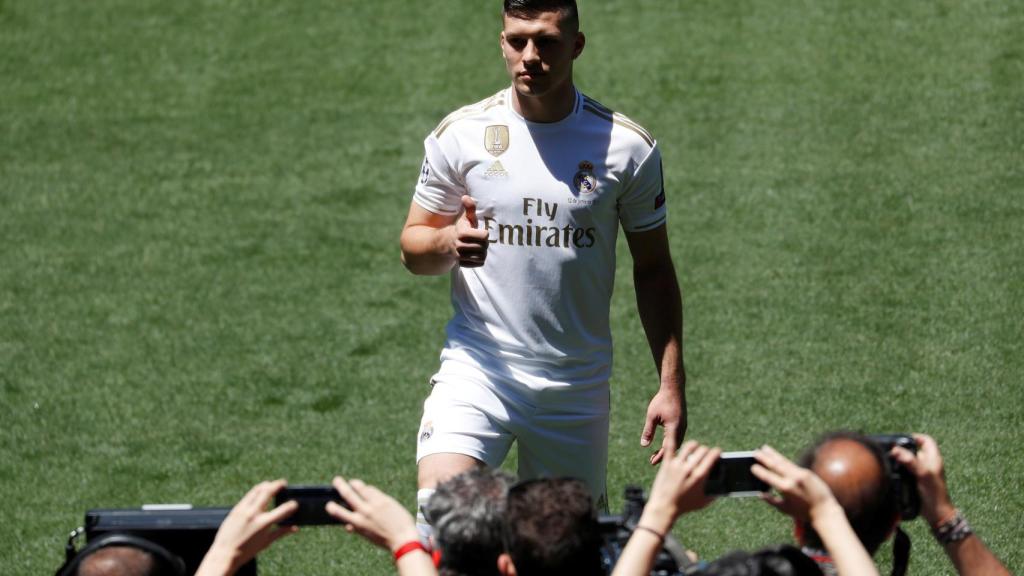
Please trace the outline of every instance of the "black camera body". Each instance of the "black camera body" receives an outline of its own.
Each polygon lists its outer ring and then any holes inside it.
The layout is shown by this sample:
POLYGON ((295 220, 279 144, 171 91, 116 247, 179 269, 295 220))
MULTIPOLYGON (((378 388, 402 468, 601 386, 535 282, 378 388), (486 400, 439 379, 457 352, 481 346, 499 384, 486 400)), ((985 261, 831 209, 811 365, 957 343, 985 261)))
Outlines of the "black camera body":
MULTIPOLYGON (((605 573, 610 574, 637 525, 646 504, 645 494, 640 486, 627 486, 624 490, 624 501, 623 512, 618 515, 601 514, 598 519, 602 538, 601 559, 605 573)), ((651 576, 674 576, 688 574, 696 567, 685 554, 685 549, 672 535, 667 534, 662 548, 658 553, 650 573, 651 576)))
POLYGON ((880 434, 868 436, 882 451, 887 463, 886 473, 889 475, 890 489, 893 493, 902 522, 916 518, 920 512, 920 496, 917 489, 916 479, 912 473, 889 454, 893 447, 901 447, 915 454, 917 453, 917 445, 915 439, 907 434, 880 434))
MULTIPOLYGON (((154 555, 159 561, 173 566, 172 573, 194 574, 213 541, 217 531, 231 508, 192 508, 188 506, 154 506, 132 509, 94 509, 86 511, 84 527, 72 532, 66 548, 67 561, 56 573, 74 575, 79 563, 90 554, 104 546, 127 546, 141 549, 154 555), (84 533, 86 544, 80 551, 75 549, 75 539, 84 533)), ((256 559, 239 568, 238 575, 253 576, 257 574, 256 559)))

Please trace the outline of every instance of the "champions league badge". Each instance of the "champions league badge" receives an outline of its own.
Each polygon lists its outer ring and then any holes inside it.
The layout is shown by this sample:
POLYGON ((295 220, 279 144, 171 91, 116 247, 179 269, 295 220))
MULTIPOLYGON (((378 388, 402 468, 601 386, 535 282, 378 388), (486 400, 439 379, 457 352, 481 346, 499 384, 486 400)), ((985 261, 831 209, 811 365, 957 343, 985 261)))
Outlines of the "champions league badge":
POLYGON ((580 194, 589 194, 595 192, 597 185, 597 181, 593 172, 594 166, 590 161, 583 161, 578 164, 579 171, 574 175, 573 182, 574 187, 580 194))

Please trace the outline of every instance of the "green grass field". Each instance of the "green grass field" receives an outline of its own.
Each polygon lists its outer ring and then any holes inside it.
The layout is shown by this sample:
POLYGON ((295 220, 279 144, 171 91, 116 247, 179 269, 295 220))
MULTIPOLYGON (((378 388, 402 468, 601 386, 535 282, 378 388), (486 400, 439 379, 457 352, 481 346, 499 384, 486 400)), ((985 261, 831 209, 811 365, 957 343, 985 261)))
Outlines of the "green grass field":
MULTIPOLYGON (((413 504, 414 435, 449 313, 446 278, 413 278, 399 263, 397 239, 422 157, 421 140, 448 111, 493 93, 506 82, 497 44, 499 2, 95 0, 91 2, 0 0, 0 555, 3 574, 46 574, 60 564, 64 537, 92 507, 133 507, 149 501, 230 505, 258 480, 283 476, 297 483, 324 483, 336 472, 365 479, 413 504)), ((769 442, 793 456, 819 432, 842 427, 874 432, 927 431, 940 440, 955 501, 1010 569, 1024 569, 1024 431, 1024 4, 1010 0, 584 1, 580 5, 589 43, 577 67, 579 88, 653 130, 665 156, 672 246, 684 292, 691 437, 738 451, 769 442)), ((648 484, 653 475, 637 442, 655 374, 636 313, 624 241, 613 313, 616 353, 610 475, 614 510, 626 483, 648 484)), ((387 574, 387 555, 338 530, 308 529, 260 557, 263 574, 387 574)), ((756 501, 732 500, 681 520, 675 533, 705 557, 786 540, 787 520, 756 501)), ((921 522, 913 523, 913 575, 954 573, 921 522)))

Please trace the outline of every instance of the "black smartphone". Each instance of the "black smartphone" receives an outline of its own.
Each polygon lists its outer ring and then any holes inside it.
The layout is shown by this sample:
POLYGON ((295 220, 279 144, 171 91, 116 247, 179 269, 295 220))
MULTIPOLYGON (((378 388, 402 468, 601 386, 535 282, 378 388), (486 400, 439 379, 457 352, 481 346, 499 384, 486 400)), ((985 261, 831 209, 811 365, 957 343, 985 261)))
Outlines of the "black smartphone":
POLYGON ((327 502, 332 501, 349 509, 348 505, 333 486, 287 486, 278 492, 275 497, 275 507, 292 500, 298 502, 298 508, 295 513, 281 521, 281 525, 316 525, 339 524, 340 521, 329 515, 325 508, 327 502))
POLYGON ((722 453, 714 465, 705 484, 705 493, 711 495, 742 496, 755 496, 762 492, 767 492, 770 488, 768 484, 754 476, 750 469, 756 462, 753 451, 722 453))

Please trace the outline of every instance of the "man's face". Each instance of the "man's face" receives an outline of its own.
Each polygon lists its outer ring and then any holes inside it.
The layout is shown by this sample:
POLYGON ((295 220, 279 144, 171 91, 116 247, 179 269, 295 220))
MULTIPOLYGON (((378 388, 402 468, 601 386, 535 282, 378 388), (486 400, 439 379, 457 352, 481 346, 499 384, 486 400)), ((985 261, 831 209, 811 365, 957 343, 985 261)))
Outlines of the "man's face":
POLYGON ((574 29, 565 29, 562 25, 562 13, 558 11, 540 13, 530 20, 505 15, 504 29, 501 35, 501 45, 507 68, 516 89, 522 95, 539 97, 571 80, 573 60, 582 52, 584 41, 583 35, 574 29))

